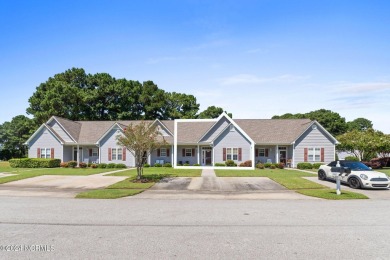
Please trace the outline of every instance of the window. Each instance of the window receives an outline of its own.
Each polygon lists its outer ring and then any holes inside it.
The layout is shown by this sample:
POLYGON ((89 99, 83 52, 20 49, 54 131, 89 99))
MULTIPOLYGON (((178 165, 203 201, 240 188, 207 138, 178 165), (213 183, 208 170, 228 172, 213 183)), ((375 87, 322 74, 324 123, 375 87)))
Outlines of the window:
POLYGON ((92 148, 92 156, 97 157, 98 155, 98 148, 92 148))
POLYGON ((117 160, 122 160, 122 154, 123 156, 122 149, 122 148, 117 148, 117 160))
POLYGON ((167 152, 166 148, 161 148, 160 151, 160 157, 166 157, 167 156, 167 152))
POLYGON ((265 157, 265 148, 260 148, 258 151, 258 156, 263 157, 265 157))
POLYGON ((321 149, 319 148, 308 148, 308 161, 312 161, 317 162, 321 161, 321 149))
POLYGON ((282 150, 287 150, 287 148, 283 146, 281 146, 277 149, 282 150))
POLYGON ((111 151, 112 155, 112 158, 110 159, 115 160, 117 160, 117 149, 115 148, 113 148, 111 149, 112 153, 111 151))
POLYGON ((190 148, 186 148, 185 151, 185 157, 192 157, 192 149, 190 148))
POLYGON ((233 125, 230 125, 230 131, 233 132, 235 131, 235 129, 233 125))
POLYGON ((41 148, 40 151, 41 149, 40 154, 40 158, 51 158, 51 148, 41 148))
POLYGON ((226 148, 226 159, 229 160, 238 160, 238 148, 226 148))

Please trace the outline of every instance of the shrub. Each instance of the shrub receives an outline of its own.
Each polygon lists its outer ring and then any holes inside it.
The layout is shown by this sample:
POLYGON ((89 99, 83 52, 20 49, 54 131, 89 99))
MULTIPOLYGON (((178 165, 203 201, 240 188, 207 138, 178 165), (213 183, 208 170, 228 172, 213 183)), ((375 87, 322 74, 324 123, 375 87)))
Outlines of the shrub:
POLYGON ((184 166, 190 166, 190 164, 189 163, 185 163, 185 164, 182 165, 184 166))
POLYGON ((297 166, 298 169, 312 169, 313 167, 314 166, 310 163, 306 162, 300 162, 302 163, 298 163, 297 166))
POLYGON ((96 164, 91 164, 91 166, 90 167, 94 169, 98 168, 98 165, 96 164))
POLYGON ((71 168, 75 168, 77 166, 77 162, 75 161, 69 161, 68 163, 68 167, 71 168))
POLYGON ((168 167, 168 168, 172 167, 172 164, 167 162, 168 163, 164 163, 163 166, 164 167, 168 167))
POLYGON ((116 166, 116 164, 114 163, 110 163, 108 164, 107 164, 106 168, 115 168, 116 166))
POLYGON ((270 168, 272 164, 273 163, 270 163, 266 162, 268 163, 264 163, 264 167, 266 168, 270 168))
POLYGON ((200 166, 200 164, 196 164, 198 163, 194 164, 192 165, 194 166, 200 166))
POLYGON ((271 164, 270 167, 270 169, 276 169, 276 168, 275 164, 271 164))
POLYGON ((159 163, 155 163, 154 166, 155 167, 161 167, 163 166, 159 163))
POLYGON ((150 166, 150 165, 146 163, 142 166, 145 168, 149 168, 150 166))
POLYGON ((120 164, 116 164, 115 167, 116 168, 120 168, 121 169, 126 168, 128 167, 124 164, 122 163, 118 163, 120 164))
POLYGON ((265 164, 259 163, 256 165, 256 168, 263 169, 265 168, 264 165, 265 164))
POLYGON ((186 161, 185 164, 190 164, 190 162, 188 161, 186 161))
POLYGON ((347 156, 346 155, 345 160, 352 161, 359 161, 358 157, 354 156, 347 156))
POLYGON ((275 164, 276 167, 280 169, 284 169, 285 168, 285 164, 283 163, 278 163, 280 164, 275 164))
POLYGON ((313 169, 319 169, 321 165, 324 165, 321 163, 313 163, 312 165, 313 169))
POLYGON ((60 167, 61 161, 60 159, 54 159, 34 158, 22 158, 20 159, 10 159, 9 162, 11 167, 14 168, 49 168, 60 167))
POLYGON ((248 160, 240 164, 240 167, 252 167, 252 161, 250 160, 248 160))
POLYGON ((60 165, 60 167, 64 168, 68 168, 68 163, 66 162, 61 162, 60 165))
POLYGON ((235 164, 236 163, 232 160, 226 160, 225 163, 225 165, 229 167, 230 166, 234 166, 235 164))
POLYGON ((92 163, 88 163, 87 166, 90 167, 92 166, 92 163))
POLYGON ((80 162, 79 164, 79 168, 86 168, 87 166, 87 164, 83 162, 80 162))
POLYGON ((184 166, 180 163, 178 163, 177 166, 184 166))
POLYGON ((107 166, 107 164, 105 163, 100 163, 99 165, 98 163, 98 168, 106 168, 107 166))
POLYGON ((215 163, 215 166, 226 166, 225 163, 215 163))

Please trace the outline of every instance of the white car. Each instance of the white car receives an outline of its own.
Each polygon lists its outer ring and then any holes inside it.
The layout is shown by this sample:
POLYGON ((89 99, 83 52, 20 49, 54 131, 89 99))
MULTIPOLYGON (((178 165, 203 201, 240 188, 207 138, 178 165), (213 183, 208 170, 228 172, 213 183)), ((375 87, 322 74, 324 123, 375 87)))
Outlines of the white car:
MULTIPOLYGON (((339 162, 341 167, 346 167, 350 169, 351 173, 347 175, 343 174, 341 178, 341 182, 349 184, 350 187, 355 189, 362 188, 385 189, 390 187, 390 177, 384 173, 376 171, 374 171, 361 162, 341 160, 339 162)), ((321 180, 336 180, 336 175, 331 170, 332 167, 336 167, 338 161, 333 161, 327 165, 323 165, 319 167, 318 174, 318 178, 321 180)))

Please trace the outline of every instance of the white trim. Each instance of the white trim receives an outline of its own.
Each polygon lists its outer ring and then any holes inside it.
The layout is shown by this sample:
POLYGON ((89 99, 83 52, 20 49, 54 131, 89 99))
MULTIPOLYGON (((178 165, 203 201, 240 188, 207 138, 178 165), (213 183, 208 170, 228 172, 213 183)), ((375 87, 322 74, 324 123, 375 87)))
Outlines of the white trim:
POLYGON ((120 123, 116 122, 99 138, 95 144, 99 144, 102 139, 113 129, 114 129, 115 126, 118 126, 122 131, 123 133, 124 129, 118 124, 120 123))
MULTIPOLYGON (((70 134, 61 124, 56 118, 57 117, 53 116, 47 121, 47 124, 53 120, 51 119, 54 119, 64 131, 76 144, 77 142, 70 134)), ((74 123, 76 122, 72 121, 70 121, 74 123)), ((66 118, 65 120, 67 120, 66 118)))
POLYGON ((276 150, 275 155, 275 163, 279 163, 279 148, 278 150, 279 146, 280 145, 276 145, 276 149, 274 150, 276 150))
POLYGON ((56 139, 63 145, 65 143, 61 141, 53 131, 51 131, 51 130, 46 124, 42 124, 33 134, 24 144, 27 145, 29 145, 29 143, 31 140, 32 139, 38 134, 40 130, 42 130, 43 127, 45 127, 55 138, 56 139))
POLYGON ((295 168, 295 142, 292 143, 293 147, 292 162, 292 168, 295 168))
POLYGON ((200 147, 198 144, 197 149, 197 164, 201 164, 200 161, 200 147))
POLYGON ((157 122, 161 123, 159 124, 162 125, 165 129, 165 131, 166 129, 168 133, 172 136, 173 136, 173 134, 162 122, 158 119, 156 119, 151 125, 151 126, 155 124, 157 122))
POLYGON ((177 130, 178 128, 177 126, 178 120, 174 120, 174 148, 175 153, 174 154, 173 167, 176 168, 177 166, 177 138, 178 134, 177 130))

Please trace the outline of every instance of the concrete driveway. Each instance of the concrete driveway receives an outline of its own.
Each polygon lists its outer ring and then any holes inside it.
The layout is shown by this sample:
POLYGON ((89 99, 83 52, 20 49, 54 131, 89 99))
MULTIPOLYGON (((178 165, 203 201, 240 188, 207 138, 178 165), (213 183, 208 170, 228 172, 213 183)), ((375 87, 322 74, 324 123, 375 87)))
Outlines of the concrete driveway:
MULTIPOLYGON (((377 199, 390 200, 390 190, 388 189, 372 190, 374 189, 353 189, 348 186, 349 185, 342 184, 341 186, 341 190, 352 191, 350 192, 360 193, 365 195, 371 199, 377 199)), ((318 177, 305 177, 305 179, 312 181, 331 188, 336 189, 336 185, 335 182, 329 181, 324 181, 318 180, 318 177)))
POLYGON ((3 184, 0 185, 0 195, 7 196, 36 196, 59 197, 73 197, 78 193, 91 189, 96 189, 105 187, 125 179, 128 177, 122 176, 106 176, 100 175, 78 176, 52 175, 43 175, 37 177, 25 179, 3 184))

